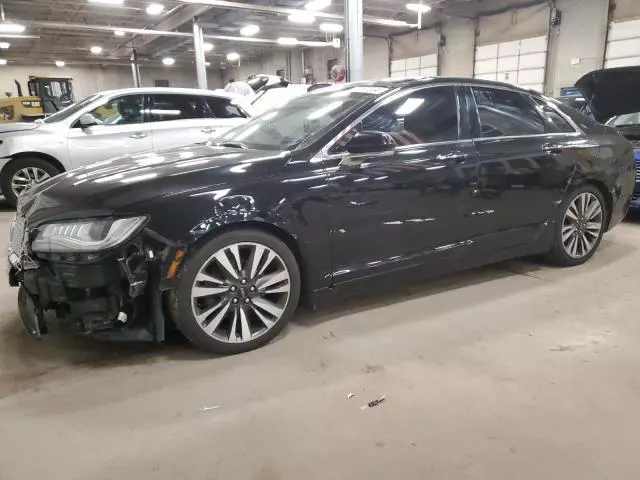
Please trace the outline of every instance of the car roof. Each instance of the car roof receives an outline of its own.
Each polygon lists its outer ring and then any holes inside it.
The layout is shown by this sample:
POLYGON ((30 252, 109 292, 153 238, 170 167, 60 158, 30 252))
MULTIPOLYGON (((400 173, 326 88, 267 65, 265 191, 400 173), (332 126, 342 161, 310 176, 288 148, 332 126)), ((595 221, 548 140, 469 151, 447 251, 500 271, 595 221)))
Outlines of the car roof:
POLYGON ((540 92, 532 89, 527 89, 511 83, 472 78, 436 76, 437 77, 413 77, 391 78, 373 81, 352 82, 351 85, 356 84, 360 86, 385 87, 406 88, 425 86, 432 84, 459 84, 481 86, 507 88, 531 94, 544 95, 540 92))
POLYGON ((141 87, 135 88, 116 89, 100 92, 101 94, 111 96, 111 95, 132 94, 155 94, 182 94, 215 96, 227 98, 237 98, 238 95, 218 89, 214 90, 189 88, 170 87, 141 87))

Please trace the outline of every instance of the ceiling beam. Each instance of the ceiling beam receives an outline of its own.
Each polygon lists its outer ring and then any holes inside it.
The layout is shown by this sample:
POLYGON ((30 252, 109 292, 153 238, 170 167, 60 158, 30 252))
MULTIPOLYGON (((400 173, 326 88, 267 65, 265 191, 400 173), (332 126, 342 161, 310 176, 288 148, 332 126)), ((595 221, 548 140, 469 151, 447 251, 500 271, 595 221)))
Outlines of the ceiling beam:
MULTIPOLYGON (((344 21, 344 15, 317 11, 311 12, 307 10, 267 5, 260 5, 248 3, 242 3, 226 0, 179 0, 185 3, 203 5, 208 5, 211 7, 216 7, 229 9, 251 11, 279 15, 284 14, 288 15, 294 13, 312 13, 315 17, 319 18, 344 21)), ((365 23, 385 25, 389 26, 388 19, 379 18, 364 16, 362 21, 365 23)), ((407 22, 404 22, 404 27, 413 26, 407 22)))

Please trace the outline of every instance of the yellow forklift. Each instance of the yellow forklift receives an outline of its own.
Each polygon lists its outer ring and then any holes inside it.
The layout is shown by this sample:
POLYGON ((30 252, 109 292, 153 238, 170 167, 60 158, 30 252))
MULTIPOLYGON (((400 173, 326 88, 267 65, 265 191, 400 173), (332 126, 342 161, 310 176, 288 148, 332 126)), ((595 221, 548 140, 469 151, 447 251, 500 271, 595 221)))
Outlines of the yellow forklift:
POLYGON ((23 96, 22 85, 15 79, 17 89, 17 97, 13 97, 10 91, 6 93, 7 98, 0 99, 0 123, 25 122, 30 122, 54 113, 73 103, 74 99, 71 78, 54 78, 30 76, 28 82, 29 96, 23 96))

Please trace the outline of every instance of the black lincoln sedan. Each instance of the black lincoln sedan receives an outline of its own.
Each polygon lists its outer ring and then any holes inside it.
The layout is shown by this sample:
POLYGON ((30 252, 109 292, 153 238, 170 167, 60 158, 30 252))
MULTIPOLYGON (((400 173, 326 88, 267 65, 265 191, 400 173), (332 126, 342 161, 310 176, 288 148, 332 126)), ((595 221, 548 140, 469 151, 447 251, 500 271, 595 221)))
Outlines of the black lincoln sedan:
POLYGON ((294 100, 227 133, 213 145, 189 146, 105 161, 63 174, 31 189, 20 197, 11 236, 9 283, 19 287, 19 309, 28 332, 37 337, 49 329, 43 313, 52 309, 60 321, 84 334, 104 339, 163 341, 167 327, 172 323, 197 346, 215 353, 232 354, 259 347, 275 337, 291 319, 302 296, 314 305, 334 295, 371 287, 374 282, 391 282, 432 276, 525 255, 544 254, 557 265, 580 265, 595 253, 604 233, 624 218, 634 186, 635 171, 633 146, 614 130, 536 92, 494 82, 451 78, 391 80, 327 87, 294 100))

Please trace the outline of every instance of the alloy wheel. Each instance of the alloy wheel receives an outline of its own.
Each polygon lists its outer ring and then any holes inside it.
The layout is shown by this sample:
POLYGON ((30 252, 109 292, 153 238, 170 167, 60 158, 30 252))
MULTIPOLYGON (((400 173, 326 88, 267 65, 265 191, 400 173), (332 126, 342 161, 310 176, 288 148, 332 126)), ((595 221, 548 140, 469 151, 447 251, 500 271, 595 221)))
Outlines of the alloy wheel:
POLYGON ((284 313, 288 303, 291 291, 291 283, 290 274, 284 261, 273 249, 259 243, 243 242, 225 246, 209 257, 197 273, 191 289, 191 300, 193 313, 198 324, 205 333, 219 341, 227 343, 246 343, 259 337, 274 327, 284 313))
POLYGON ((561 233, 562 237, 562 243, 566 253, 573 258, 581 258, 590 254, 596 245, 601 234, 603 226, 603 212, 600 200, 593 193, 585 192, 577 196, 571 203, 567 209, 564 216, 561 233))
POLYGON ((49 173, 42 169, 37 167, 26 167, 15 172, 11 180, 11 187, 14 194, 17 197, 26 189, 36 184, 43 182, 51 177, 49 173))

